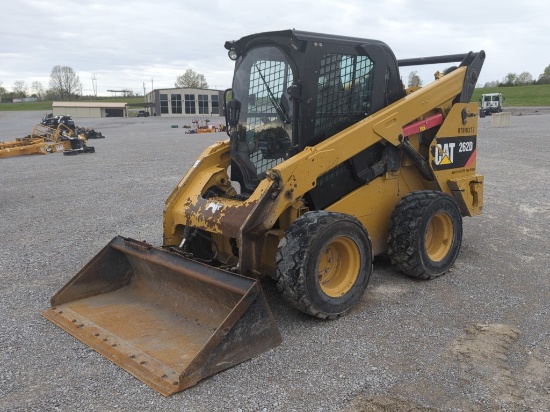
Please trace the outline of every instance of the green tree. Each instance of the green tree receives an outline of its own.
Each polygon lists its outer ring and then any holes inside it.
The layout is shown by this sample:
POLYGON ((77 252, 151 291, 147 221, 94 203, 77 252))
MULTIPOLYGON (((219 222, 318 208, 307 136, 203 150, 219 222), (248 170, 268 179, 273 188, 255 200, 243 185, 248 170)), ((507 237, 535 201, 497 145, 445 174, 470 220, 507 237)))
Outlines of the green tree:
POLYGON ((412 71, 409 73, 408 80, 408 87, 415 86, 422 86, 423 84, 423 82, 419 76, 417 71, 412 71))
POLYGON ((79 77, 71 67, 67 66, 58 66, 53 67, 50 77, 50 89, 63 101, 66 97, 70 100, 72 96, 76 95, 76 92, 82 88, 82 84, 79 77))
POLYGON ((43 99, 45 94, 45 90, 41 82, 37 81, 34 81, 31 86, 32 93, 41 100, 43 99))
POLYGON ((175 84, 175 88, 176 87, 203 88, 204 89, 208 88, 208 84, 203 74, 197 73, 191 69, 187 69, 183 75, 177 77, 175 84))
POLYGON ((53 101, 59 98, 59 96, 57 92, 50 88, 46 90, 44 96, 44 100, 49 101, 53 101))
POLYGON ((12 88, 14 96, 14 98, 22 98, 27 97, 27 86, 25 81, 21 80, 16 80, 18 81, 15 81, 12 88))
POLYGON ((513 73, 509 73, 504 77, 503 81, 503 85, 506 86, 513 86, 516 82, 517 78, 517 74, 513 73))
POLYGON ((515 84, 518 85, 528 85, 533 83, 533 76, 528 72, 523 72, 517 76, 515 84))
POLYGON ((550 84, 550 65, 549 65, 543 70, 545 71, 541 74, 539 76, 537 83, 540 84, 550 84))

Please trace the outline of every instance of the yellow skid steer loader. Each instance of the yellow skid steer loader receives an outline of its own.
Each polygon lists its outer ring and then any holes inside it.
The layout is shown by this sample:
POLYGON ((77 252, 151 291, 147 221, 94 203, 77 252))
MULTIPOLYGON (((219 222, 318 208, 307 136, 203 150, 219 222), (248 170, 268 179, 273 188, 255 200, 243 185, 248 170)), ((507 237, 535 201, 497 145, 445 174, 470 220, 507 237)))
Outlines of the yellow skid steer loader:
POLYGON ((164 214, 164 241, 161 247, 117 236, 53 297, 44 316, 166 396, 194 385, 202 379, 270 349, 282 340, 258 281, 264 274, 274 279, 284 299, 299 310, 319 318, 334 319, 348 312, 363 295, 373 269, 373 256, 386 253, 396 269, 416 278, 429 279, 442 275, 452 266, 461 249, 462 217, 480 214, 483 206, 483 176, 476 173, 478 106, 470 101, 486 54, 482 52, 397 60, 387 44, 373 40, 288 30, 251 35, 225 44, 230 58, 236 62, 232 88, 224 93, 224 112, 229 139, 206 148, 167 199, 164 214), (426 87, 404 89, 399 73, 399 66, 455 63, 426 87))

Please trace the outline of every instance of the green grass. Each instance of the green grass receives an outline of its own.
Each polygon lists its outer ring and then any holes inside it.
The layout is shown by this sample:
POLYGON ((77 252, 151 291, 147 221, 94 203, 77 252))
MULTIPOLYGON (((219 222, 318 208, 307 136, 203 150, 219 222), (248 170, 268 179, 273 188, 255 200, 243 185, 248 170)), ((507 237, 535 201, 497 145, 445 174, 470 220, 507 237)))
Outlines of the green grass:
MULTIPOLYGON (((482 94, 500 92, 505 97, 504 106, 550 106, 550 84, 537 85, 491 88, 481 88, 475 89, 472 99, 476 103, 480 98, 482 94)), ((52 111, 52 101, 46 101, 44 102, 0 103, 0 111, 28 111, 35 110, 48 112, 52 111)), ((77 101, 81 101, 123 102, 138 105, 144 102, 144 97, 102 97, 98 98, 88 97, 83 97, 77 101)))
POLYGON ((52 110, 52 102, 45 101, 43 102, 33 102, 11 103, 6 103, 4 102, 0 103, 0 111, 27 111, 38 110, 42 111, 51 112, 52 110))
POLYGON ((504 106, 517 106, 521 107, 528 106, 550 106, 550 84, 545 84, 543 85, 535 85, 521 86, 505 87, 485 88, 475 89, 472 99, 473 102, 479 101, 482 94, 499 92, 503 94, 504 98, 504 106))
MULTIPOLYGON (((48 112, 52 112, 52 101, 45 101, 41 102, 30 102, 12 103, 0 102, 0 111, 30 111, 35 110, 48 112)), ((142 97, 103 97, 98 98, 84 97, 77 100, 79 102, 84 102, 88 101, 93 102, 122 102, 132 104, 144 104, 144 98, 142 97)))

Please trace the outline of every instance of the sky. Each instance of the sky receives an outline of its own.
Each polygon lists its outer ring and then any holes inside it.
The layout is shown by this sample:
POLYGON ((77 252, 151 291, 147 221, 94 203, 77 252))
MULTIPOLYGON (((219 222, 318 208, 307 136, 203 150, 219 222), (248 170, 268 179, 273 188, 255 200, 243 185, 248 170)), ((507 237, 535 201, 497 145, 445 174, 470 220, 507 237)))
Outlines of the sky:
MULTIPOLYGON (((550 63, 550 0, 434 0, 349 0, 341 1, 319 0, 234 1, 144 0, 19 0, 3 2, 0 8, 0 85, 10 91, 15 81, 24 81, 29 87, 38 80, 47 90, 52 68, 57 65, 72 67, 81 80, 83 95, 94 95, 92 75, 96 80, 98 95, 108 96, 113 94, 107 90, 130 90, 138 94, 148 93, 153 89, 173 87, 177 77, 190 68, 204 75, 211 89, 230 88, 234 63, 228 58, 224 43, 254 33, 277 30, 291 29, 381 40, 388 44, 398 59, 463 53, 484 50, 487 57, 477 84, 501 80, 509 73, 529 72, 535 80, 550 63)), ((447 64, 402 68, 400 73, 406 85, 411 70, 416 70, 424 84, 433 81, 433 72, 446 69, 447 64)))

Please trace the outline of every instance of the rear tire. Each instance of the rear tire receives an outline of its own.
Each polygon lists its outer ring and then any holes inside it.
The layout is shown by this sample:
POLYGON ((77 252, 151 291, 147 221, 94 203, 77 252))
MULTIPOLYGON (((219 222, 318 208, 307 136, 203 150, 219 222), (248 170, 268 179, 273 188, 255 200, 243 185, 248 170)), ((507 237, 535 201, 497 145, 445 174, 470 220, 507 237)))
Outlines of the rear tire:
POLYGON ((409 276, 424 279, 433 279, 443 274, 451 268, 459 254, 462 238, 462 219, 459 207, 452 197, 442 192, 434 191, 418 191, 407 194, 399 203, 392 214, 388 235, 388 255, 392 264, 399 270, 409 276))
POLYGON ((276 276, 277 288, 294 307, 310 315, 325 319, 334 319, 344 314, 360 300, 367 286, 372 270, 372 246, 368 233, 361 223, 353 217, 345 214, 322 211, 314 211, 305 214, 294 221, 280 241, 276 260, 277 264, 276 276))

